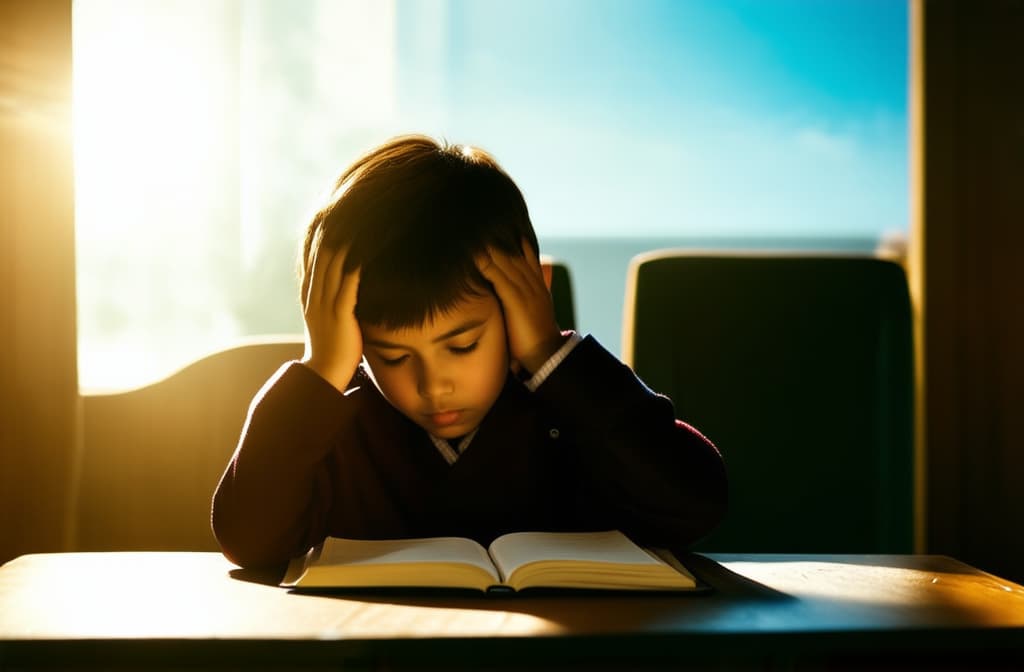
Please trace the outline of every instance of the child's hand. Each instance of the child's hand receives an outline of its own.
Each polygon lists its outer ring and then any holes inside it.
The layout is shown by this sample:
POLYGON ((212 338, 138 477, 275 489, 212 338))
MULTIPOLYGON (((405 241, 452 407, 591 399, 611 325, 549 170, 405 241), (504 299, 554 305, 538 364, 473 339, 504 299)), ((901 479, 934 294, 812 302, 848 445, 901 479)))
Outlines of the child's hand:
POLYGON ((306 341, 303 362, 340 391, 344 391, 351 380, 362 358, 363 343, 361 333, 354 313, 360 277, 360 268, 344 276, 342 272, 347 250, 328 250, 321 247, 317 250, 312 266, 311 277, 304 312, 306 341))
POLYGON ((477 266, 483 276, 492 283, 503 309, 511 358, 533 374, 559 349, 564 340, 556 321, 553 302, 539 261, 532 252, 528 243, 522 242, 523 254, 512 256, 491 248, 477 259, 477 266))

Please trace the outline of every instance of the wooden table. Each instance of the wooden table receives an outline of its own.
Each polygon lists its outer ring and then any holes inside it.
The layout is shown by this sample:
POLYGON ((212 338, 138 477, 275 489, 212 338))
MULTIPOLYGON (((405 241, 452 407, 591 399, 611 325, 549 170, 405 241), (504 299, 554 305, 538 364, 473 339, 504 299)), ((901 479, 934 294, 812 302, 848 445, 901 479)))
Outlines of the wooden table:
POLYGON ((0 668, 91 665, 160 668, 188 666, 342 667, 509 667, 586 668, 704 666, 818 665, 856 667, 875 663, 1024 668, 1024 588, 943 556, 706 555, 688 557, 685 562, 715 590, 705 595, 581 595, 490 597, 456 594, 301 595, 271 584, 275 577, 238 569, 215 553, 84 553, 25 555, 0 567, 0 668))

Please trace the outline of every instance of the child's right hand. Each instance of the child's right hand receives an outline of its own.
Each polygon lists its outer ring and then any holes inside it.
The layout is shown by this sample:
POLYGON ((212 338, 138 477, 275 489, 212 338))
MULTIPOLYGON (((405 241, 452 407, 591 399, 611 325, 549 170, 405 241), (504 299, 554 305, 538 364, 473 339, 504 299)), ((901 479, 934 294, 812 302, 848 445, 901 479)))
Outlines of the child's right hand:
POLYGON ((352 378, 362 358, 363 343, 361 333, 354 313, 360 277, 360 268, 343 276, 343 270, 347 249, 331 250, 322 247, 317 250, 312 266, 311 275, 304 311, 305 333, 305 350, 302 362, 312 369, 340 391, 344 392, 352 378))

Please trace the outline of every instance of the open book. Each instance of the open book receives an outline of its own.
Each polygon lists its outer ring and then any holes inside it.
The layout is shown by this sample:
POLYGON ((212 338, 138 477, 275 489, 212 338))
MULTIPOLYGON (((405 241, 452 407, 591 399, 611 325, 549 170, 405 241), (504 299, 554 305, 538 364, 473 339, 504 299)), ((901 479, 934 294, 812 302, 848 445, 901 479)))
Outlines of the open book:
POLYGON ((506 534, 494 540, 487 549, 471 539, 451 537, 393 540, 355 540, 330 537, 307 554, 292 561, 281 585, 299 588, 349 588, 400 587, 461 588, 492 592, 540 588, 635 590, 693 590, 698 586, 695 578, 667 551, 647 550, 636 545, 619 531, 573 533, 523 532, 506 534))

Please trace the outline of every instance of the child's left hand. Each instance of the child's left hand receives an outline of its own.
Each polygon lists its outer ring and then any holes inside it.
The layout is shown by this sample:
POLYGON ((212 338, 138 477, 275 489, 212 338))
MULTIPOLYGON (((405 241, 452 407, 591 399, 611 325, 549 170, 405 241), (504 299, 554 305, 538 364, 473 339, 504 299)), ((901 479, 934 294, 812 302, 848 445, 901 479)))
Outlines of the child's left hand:
POLYGON ((510 353, 511 358, 520 364, 529 372, 534 373, 554 354, 564 341, 556 321, 553 302, 539 261, 525 239, 522 243, 523 255, 509 255, 492 248, 477 259, 477 266, 483 276, 493 285, 503 309, 510 353))

